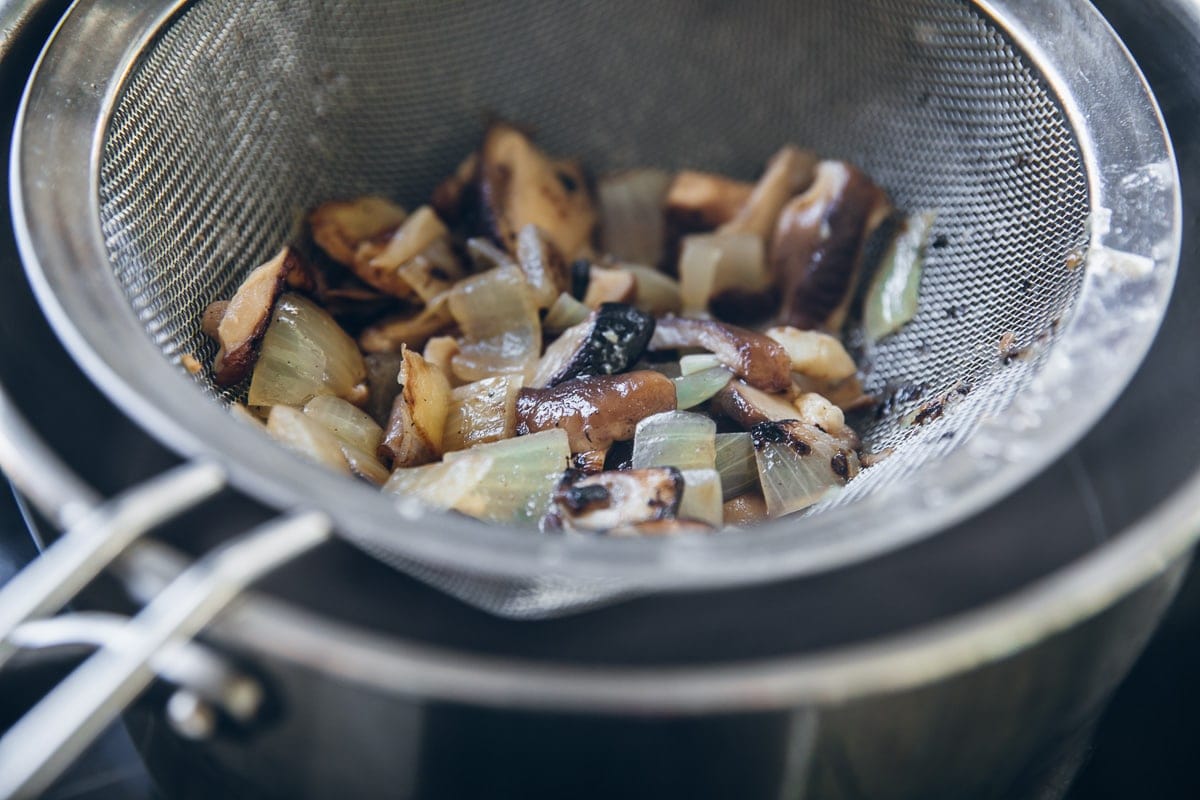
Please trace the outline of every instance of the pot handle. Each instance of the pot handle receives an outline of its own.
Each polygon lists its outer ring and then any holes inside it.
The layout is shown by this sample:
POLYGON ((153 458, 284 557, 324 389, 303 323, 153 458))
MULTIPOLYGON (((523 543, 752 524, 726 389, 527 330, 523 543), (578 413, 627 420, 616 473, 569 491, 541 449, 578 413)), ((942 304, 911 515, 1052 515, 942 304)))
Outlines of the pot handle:
MULTIPOLYGON (((309 512, 293 514, 263 525, 210 552, 179 575, 111 640, 79 666, 0 738, 0 798, 36 797, 154 680, 153 662, 192 638, 254 580, 331 537, 332 525, 324 514, 309 512)), ((143 534, 216 493, 225 485, 224 471, 208 463, 188 463, 127 491, 107 503, 68 469, 31 429, 0 386, 0 470, 66 533, 0 590, 0 668, 17 649, 10 636, 24 621, 56 612, 143 534)))
POLYGON ((30 798, 38 796, 152 681, 156 672, 150 662, 160 654, 187 641, 223 610, 246 586, 269 571, 326 540, 332 531, 328 517, 316 511, 291 515, 266 524, 213 551, 188 568, 129 623, 122 637, 93 654, 0 738, 0 798, 30 798))

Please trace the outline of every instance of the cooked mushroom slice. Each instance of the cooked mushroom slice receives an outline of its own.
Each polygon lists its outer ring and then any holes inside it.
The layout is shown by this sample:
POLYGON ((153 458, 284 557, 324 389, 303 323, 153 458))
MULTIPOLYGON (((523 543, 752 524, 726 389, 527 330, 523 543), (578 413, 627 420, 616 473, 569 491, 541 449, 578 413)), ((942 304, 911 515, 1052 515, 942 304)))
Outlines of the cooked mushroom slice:
POLYGON ((466 196, 477 179, 478 175, 479 156, 477 152, 472 152, 459 164, 454 173, 435 187, 431 197, 431 204, 441 217, 453 223, 458 221, 466 202, 466 196))
POLYGON ((856 375, 857 366, 838 338, 819 331, 805 331, 786 326, 767 329, 766 335, 784 347, 791 361, 792 370, 812 379, 836 383, 856 375))
POLYGON ((638 422, 648 416, 675 408, 675 387, 672 381, 659 373, 647 370, 614 375, 572 379, 547 389, 526 388, 521 390, 517 400, 517 431, 520 435, 553 429, 563 429, 567 434, 572 453, 608 448, 613 442, 632 438, 638 422))
POLYGON ((529 385, 533 388, 550 387, 569 379, 586 376, 615 374, 623 371, 636 362, 645 350, 655 327, 655 318, 629 305, 607 302, 591 313, 587 319, 563 332, 559 338, 547 348, 529 385))
POLYGON ((552 160, 536 147, 524 133, 508 123, 496 122, 489 127, 481 147, 479 186, 481 206, 491 235, 511 253, 516 254, 517 234, 528 224, 536 225, 566 258, 572 258, 589 243, 596 223, 596 215, 585 178, 578 166, 570 162, 552 160))
POLYGON ((559 251, 536 226, 530 224, 522 228, 517 238, 516 254, 519 266, 531 288, 536 302, 539 309, 548 308, 554 304, 559 295, 571 288, 568 267, 559 251))
POLYGON ((622 471, 609 471, 590 476, 576 470, 567 470, 553 493, 550 509, 542 524, 548 530, 604 532, 648 522, 673 518, 678 511, 684 490, 683 477, 677 469, 667 467, 622 471))
POLYGON ((781 391, 791 386, 791 362, 782 346, 764 335, 742 328, 713 321, 671 317, 667 317, 658 321, 648 348, 653 351, 693 347, 703 348, 717 355, 725 365, 753 386, 769 391, 781 391))
POLYGON ((605 303, 633 303, 637 295, 637 279, 633 273, 625 269, 591 266, 586 290, 583 295, 582 301, 587 307, 596 308, 605 303))
POLYGON ((396 228, 404 222, 406 215, 404 210, 385 198, 374 196, 365 196, 349 201, 326 202, 310 213, 308 220, 315 243, 333 259, 348 267, 353 266, 356 250, 359 244, 396 228))
POLYGON ((808 188, 812 184, 818 162, 818 158, 814 152, 789 145, 782 148, 772 157, 750 196, 734 218, 720 227, 718 233, 753 233, 767 242, 775 229, 781 210, 792 197, 808 188))
POLYGON ((859 472, 860 466, 857 454, 842 442, 816 427, 795 420, 760 423, 751 430, 760 480, 769 515, 775 517, 795 512, 819 502, 832 489, 842 486, 859 472))
POLYGON ((732 381, 713 397, 710 406, 711 413, 725 416, 744 429, 748 429, 761 422, 794 419, 798 416, 797 410, 782 394, 769 394, 739 381, 732 381))
POLYGON ((402 364, 398 378, 403 387, 395 399, 383 442, 379 447, 379 457, 392 459, 394 467, 407 467, 418 466, 435 460, 442 455, 444 429, 450 401, 450 389, 447 379, 440 369, 427 363, 418 353, 405 349, 402 354, 402 364))
POLYGON ((786 205, 779 218, 771 250, 773 268, 781 283, 784 321, 796 328, 835 331, 841 327, 861 271, 861 255, 865 242, 891 210, 882 190, 856 168, 844 162, 824 161, 819 164, 813 185, 786 205))
POLYGON ((428 206, 423 206, 413 213, 381 248, 371 243, 359 245, 352 267, 354 271, 363 281, 385 293, 401 298, 410 297, 414 292, 425 302, 450 288, 463 273, 449 246, 449 231, 428 206))
POLYGON ((287 275, 300 266, 299 258, 291 248, 286 246, 269 261, 252 271, 226 306, 217 323, 217 340, 220 346, 213 363, 214 381, 221 386, 232 386, 244 379, 254 367, 258 354, 258 348, 270 322, 275 303, 287 285, 287 275))
POLYGON ((667 192, 664 215, 669 231, 679 237, 688 233, 713 230, 733 220, 751 198, 755 188, 752 184, 713 174, 691 171, 682 171, 676 175, 667 192))
POLYGON ((422 348, 431 337, 448 329, 455 323, 444 301, 436 301, 414 314, 390 316, 365 328, 359 336, 358 344, 366 353, 395 352, 406 346, 416 349, 422 348))

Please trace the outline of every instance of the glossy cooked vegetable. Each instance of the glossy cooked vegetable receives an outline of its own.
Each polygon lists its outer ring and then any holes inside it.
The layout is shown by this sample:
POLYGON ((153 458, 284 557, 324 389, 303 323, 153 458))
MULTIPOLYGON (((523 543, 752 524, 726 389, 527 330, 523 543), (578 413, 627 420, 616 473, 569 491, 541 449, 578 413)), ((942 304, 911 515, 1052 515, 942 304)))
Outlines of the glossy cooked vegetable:
MULTIPOLYGON (((837 336, 865 270, 866 243, 891 208, 883 191, 858 169, 789 145, 774 154, 755 184, 700 171, 630 170, 593 182, 577 162, 543 153, 520 127, 499 121, 489 126, 480 145, 411 213, 380 196, 330 202, 308 214, 310 240, 329 258, 306 262, 300 242, 251 272, 232 298, 207 308, 202 326, 221 346, 213 366, 216 383, 231 387, 250 376, 245 412, 266 421, 266 432, 308 458, 375 484, 402 501, 466 514, 486 521, 540 526, 543 531, 584 535, 670 535, 743 525, 804 510, 854 478, 862 467, 859 438, 844 410, 867 406, 855 361, 837 336)), ((935 219, 928 213, 902 225, 871 285, 865 319, 870 339, 891 334, 915 315, 923 250, 935 219)))

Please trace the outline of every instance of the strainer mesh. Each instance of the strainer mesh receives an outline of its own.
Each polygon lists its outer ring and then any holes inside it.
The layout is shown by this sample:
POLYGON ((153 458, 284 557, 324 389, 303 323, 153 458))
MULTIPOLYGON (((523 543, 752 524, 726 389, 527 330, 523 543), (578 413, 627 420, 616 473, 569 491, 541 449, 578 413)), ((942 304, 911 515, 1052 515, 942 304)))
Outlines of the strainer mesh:
POLYGON ((834 502, 845 503, 903 478, 965 439, 981 416, 1000 412, 1037 371, 1041 356, 1081 287, 1081 270, 1068 269, 1069 254, 1085 244, 1089 188, 1072 131, 1047 87, 1013 44, 972 4, 942 0, 723 3, 695 0, 545 3, 204 1, 188 6, 150 47, 129 78, 106 133, 100 183, 103 228, 118 278, 148 333, 171 360, 190 353, 207 365, 215 349, 199 332, 199 317, 207 302, 230 296, 240 279, 296 232, 302 211, 323 200, 375 191, 415 206, 477 141, 487 112, 535 125, 540 143, 552 152, 578 155, 598 171, 640 165, 701 168, 751 179, 777 146, 792 141, 860 164, 907 210, 937 209, 936 245, 929 254, 918 319, 870 355, 869 389, 916 383, 925 390, 862 428, 869 449, 895 448, 893 456, 866 473, 834 502), (941 422, 917 429, 899 425, 902 415, 965 379, 975 387, 941 422), (1041 342, 1027 359, 1002 364, 997 344, 1011 331, 1015 347, 1041 342))

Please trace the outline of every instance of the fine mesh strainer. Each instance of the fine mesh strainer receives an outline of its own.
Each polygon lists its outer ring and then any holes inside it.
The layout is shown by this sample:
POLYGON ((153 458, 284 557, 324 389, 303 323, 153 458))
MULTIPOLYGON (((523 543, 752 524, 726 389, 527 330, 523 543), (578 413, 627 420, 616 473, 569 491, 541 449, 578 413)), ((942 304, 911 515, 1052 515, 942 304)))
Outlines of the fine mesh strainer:
POLYGON ((339 534, 374 555, 496 613, 532 617, 562 613, 627 593, 756 581, 826 569, 909 543, 968 515, 1032 477, 1086 430, 1119 393, 1150 344, 1170 292, 1178 252, 1179 210, 1174 160, 1153 100, 1125 51, 1098 14, 1082 0, 892 0, 722 3, 705 0, 509 3, 283 2, 80 0, 44 56, 25 99, 14 148, 14 204, 21 250, 46 311, 83 367, 133 415, 179 450, 220 464, 240 488, 281 508, 318 508, 334 520, 339 534), (742 533, 635 541, 549 536, 424 511, 295 459, 227 414, 206 375, 189 376, 180 364, 188 354, 207 364, 214 352, 198 326, 205 304, 230 295, 243 277, 297 232, 303 210, 327 199, 380 192, 412 207, 476 145, 487 113, 529 123, 549 152, 578 155, 598 172, 639 165, 698 168, 750 179, 776 147, 789 141, 860 164, 903 209, 938 211, 916 320, 872 353, 867 388, 924 387, 862 428, 867 449, 894 453, 812 513, 742 533), (933 424, 911 427, 900 422, 921 403, 967 384, 972 389, 933 424), (1001 359, 1000 340, 1014 343, 1022 357, 1001 359))

